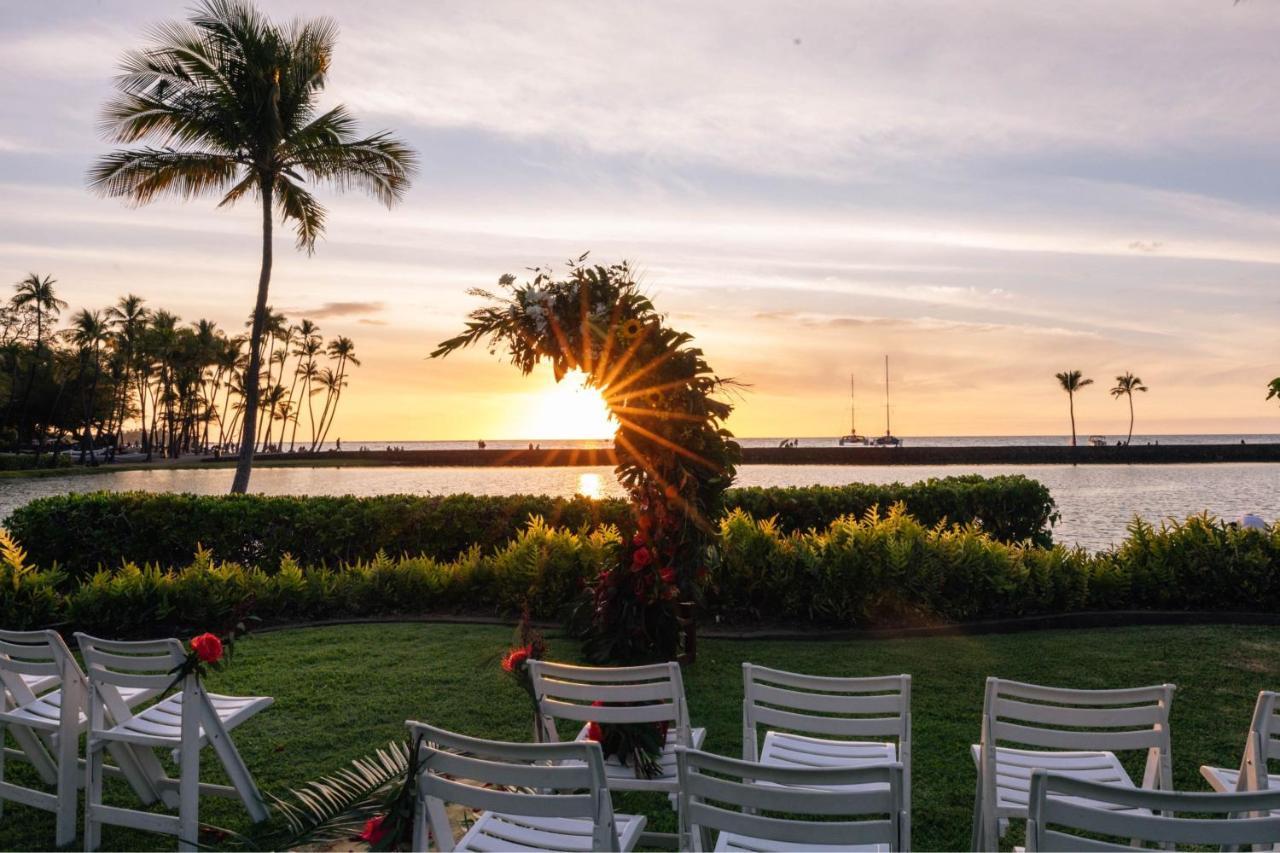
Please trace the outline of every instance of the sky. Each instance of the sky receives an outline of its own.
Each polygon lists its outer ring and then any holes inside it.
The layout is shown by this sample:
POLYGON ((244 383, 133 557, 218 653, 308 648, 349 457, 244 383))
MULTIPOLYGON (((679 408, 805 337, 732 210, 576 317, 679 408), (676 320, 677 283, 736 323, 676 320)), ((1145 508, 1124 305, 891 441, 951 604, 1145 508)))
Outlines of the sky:
MULTIPOLYGON (((323 104, 346 103, 367 131, 393 129, 419 152, 423 166, 404 202, 391 211, 362 196, 321 193, 329 206, 327 235, 310 258, 279 236, 270 302, 279 310, 354 339, 360 358, 331 435, 356 440, 578 437, 601 430, 579 391, 555 390, 548 371, 527 378, 483 349, 428 361, 434 343, 456 334, 476 300, 466 290, 587 252, 598 263, 629 259, 669 323, 693 333, 717 372, 745 383, 728 426, 742 436, 838 435, 848 429, 848 376, 857 375, 860 432, 882 429, 884 354, 891 358, 893 432, 904 435, 1066 434, 1068 403, 1053 374, 1075 368, 1096 380, 1075 401, 1079 432, 1122 436, 1129 410, 1107 393, 1117 374, 1132 370, 1151 388, 1135 400, 1139 433, 1276 433, 1280 409, 1265 400, 1265 384, 1280 372, 1280 86, 1280 4, 1274 0, 1010 2, 528 2, 265 0, 258 5, 276 20, 330 14, 342 30, 323 104)), ((214 198, 135 207, 91 195, 83 177, 94 158, 110 150, 97 125, 123 50, 145 45, 151 24, 184 15, 186 3, 122 0, 35 3, 0 1, 0 281, 48 272, 72 307, 102 307, 131 291, 192 321, 206 317, 239 332, 254 300, 260 239, 254 206, 217 210, 214 198)))

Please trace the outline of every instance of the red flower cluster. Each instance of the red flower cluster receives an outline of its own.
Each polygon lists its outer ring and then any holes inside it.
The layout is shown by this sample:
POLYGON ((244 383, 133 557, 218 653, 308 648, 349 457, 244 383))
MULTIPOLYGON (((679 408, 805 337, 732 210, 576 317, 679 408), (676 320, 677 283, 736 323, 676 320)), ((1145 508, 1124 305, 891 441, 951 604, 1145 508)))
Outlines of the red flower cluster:
POLYGON ((641 545, 632 553, 632 567, 634 571, 639 571, 650 565, 653 561, 653 556, 648 547, 641 545))
POLYGON ((211 633, 205 633, 190 640, 191 649, 195 652, 201 661, 205 663, 216 663, 223 658, 223 645, 221 640, 215 635, 211 633))
POLYGON ((501 663, 502 669, 506 672, 514 675, 519 673, 524 667, 527 661, 531 656, 533 652, 532 645, 512 649, 503 659, 501 663))
POLYGON ((360 840, 372 845, 378 843, 385 835, 387 830, 384 825, 385 815, 380 815, 370 819, 366 822, 362 831, 357 837, 360 840))

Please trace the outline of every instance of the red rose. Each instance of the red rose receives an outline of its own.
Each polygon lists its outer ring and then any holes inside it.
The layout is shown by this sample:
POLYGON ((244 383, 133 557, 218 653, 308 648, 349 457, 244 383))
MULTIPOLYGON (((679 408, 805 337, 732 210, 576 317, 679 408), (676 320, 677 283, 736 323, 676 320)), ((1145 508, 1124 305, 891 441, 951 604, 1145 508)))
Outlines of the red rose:
POLYGON ((206 663, 217 663, 223 657, 223 645, 220 639, 212 633, 206 633, 191 639, 190 644, 192 650, 196 652, 200 660, 206 663))
POLYGON ((504 671, 515 674, 524 666, 531 655, 531 647, 527 646, 511 650, 503 659, 501 665, 504 671))
POLYGON ((662 581, 666 584, 675 584, 676 580, 676 574, 674 568, 668 567, 660 570, 659 574, 662 581))
POLYGON ((632 556, 633 568, 641 569, 649 565, 653 559, 652 554, 647 547, 641 546, 635 550, 632 556))
POLYGON ((368 820, 365 824, 362 832, 358 835, 358 839, 372 845, 378 843, 385 835, 387 831, 384 825, 385 815, 379 815, 368 820))
MULTIPOLYGON (((601 726, 596 722, 592 721, 588 723, 587 732, 587 738, 592 741, 599 743, 603 743, 603 732, 601 726)), ((592 707, 603 707, 605 703, 601 700, 592 701, 592 707)))

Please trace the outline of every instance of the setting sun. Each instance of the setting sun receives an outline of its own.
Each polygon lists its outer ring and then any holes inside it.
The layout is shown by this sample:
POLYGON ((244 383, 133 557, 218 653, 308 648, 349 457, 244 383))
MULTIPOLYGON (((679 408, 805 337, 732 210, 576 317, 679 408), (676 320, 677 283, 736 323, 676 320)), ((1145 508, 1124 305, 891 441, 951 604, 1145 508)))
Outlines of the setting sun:
POLYGON ((585 386, 586 375, 579 371, 571 371, 558 383, 554 383, 533 398, 526 421, 515 428, 512 434, 533 439, 606 439, 612 437, 617 428, 617 423, 612 417, 599 391, 585 386))

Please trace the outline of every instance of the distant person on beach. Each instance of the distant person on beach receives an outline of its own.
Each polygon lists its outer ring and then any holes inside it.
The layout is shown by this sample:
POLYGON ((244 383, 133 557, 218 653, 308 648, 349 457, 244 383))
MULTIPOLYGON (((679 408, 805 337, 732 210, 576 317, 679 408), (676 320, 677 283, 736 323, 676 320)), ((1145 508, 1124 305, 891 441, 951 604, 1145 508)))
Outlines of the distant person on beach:
POLYGON ((478 449, 483 450, 486 448, 486 444, 484 440, 479 440, 478 443, 478 449))
POLYGON ((341 445, 341 441, 340 436, 336 441, 336 449, 337 451, 341 451, 342 447, 341 445))

